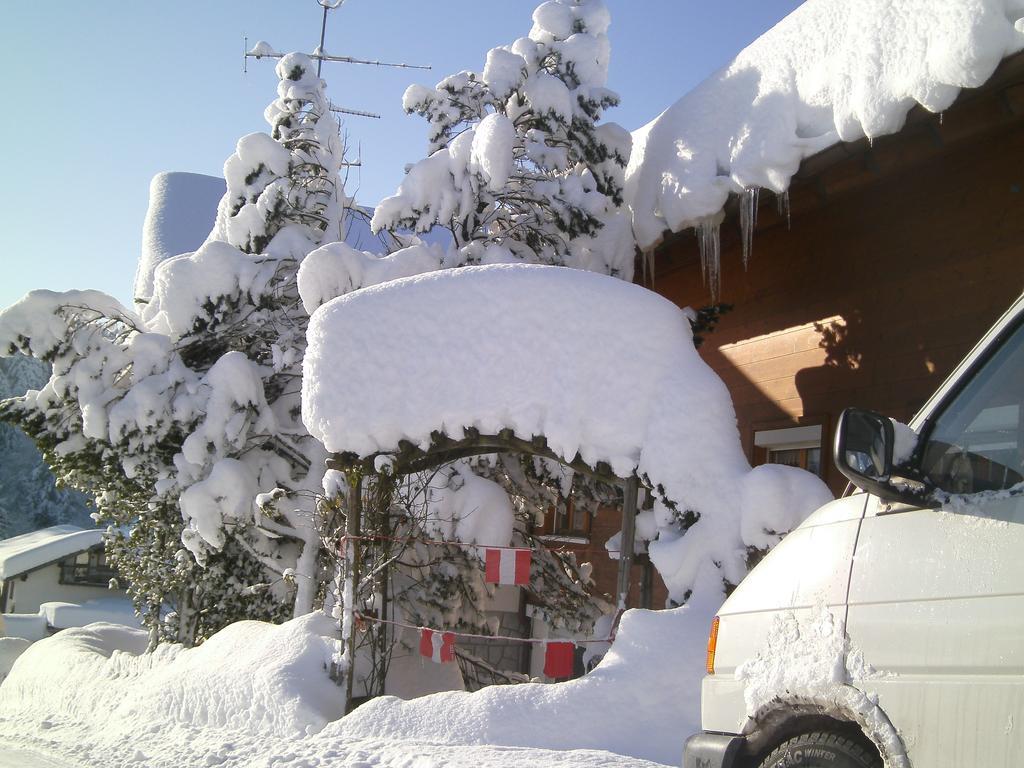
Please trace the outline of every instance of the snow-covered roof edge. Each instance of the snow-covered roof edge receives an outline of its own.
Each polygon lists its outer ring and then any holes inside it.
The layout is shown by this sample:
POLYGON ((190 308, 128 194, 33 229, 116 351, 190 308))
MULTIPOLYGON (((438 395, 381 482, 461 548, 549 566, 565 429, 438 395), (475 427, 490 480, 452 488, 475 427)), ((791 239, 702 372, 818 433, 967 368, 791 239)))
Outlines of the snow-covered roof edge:
POLYGON ((88 549, 102 542, 103 530, 99 529, 89 530, 70 525, 58 525, 24 534, 0 541, 0 579, 5 579, 37 568, 68 556, 88 549))
POLYGON ((746 48, 732 62, 693 89, 634 135, 633 153, 626 173, 626 197, 632 209, 634 230, 640 249, 651 250, 660 243, 666 230, 678 231, 718 217, 730 194, 742 194, 745 189, 766 188, 782 194, 804 159, 836 143, 899 132, 909 111, 918 104, 935 113, 950 107, 962 88, 982 86, 1004 57, 1024 49, 1024 0, 809 0, 746 48))

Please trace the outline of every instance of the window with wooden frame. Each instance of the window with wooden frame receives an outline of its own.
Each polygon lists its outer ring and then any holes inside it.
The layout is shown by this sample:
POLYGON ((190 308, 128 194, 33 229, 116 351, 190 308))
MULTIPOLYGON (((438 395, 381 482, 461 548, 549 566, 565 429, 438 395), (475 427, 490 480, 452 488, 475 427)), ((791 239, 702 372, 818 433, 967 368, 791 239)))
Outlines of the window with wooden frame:
POLYGON ((61 561, 60 566, 60 583, 65 585, 108 586, 110 580, 118 578, 117 572, 108 565, 104 548, 101 546, 92 548, 87 551, 80 552, 61 561))
POLYGON ((545 515, 544 524, 536 531, 539 535, 589 538, 591 525, 591 516, 583 509, 577 509, 574 499, 569 497, 562 508, 556 507, 550 507, 545 515))
POLYGON ((777 429, 754 431, 754 445, 758 452, 761 463, 772 463, 798 467, 811 472, 819 477, 823 475, 822 450, 822 424, 777 429))

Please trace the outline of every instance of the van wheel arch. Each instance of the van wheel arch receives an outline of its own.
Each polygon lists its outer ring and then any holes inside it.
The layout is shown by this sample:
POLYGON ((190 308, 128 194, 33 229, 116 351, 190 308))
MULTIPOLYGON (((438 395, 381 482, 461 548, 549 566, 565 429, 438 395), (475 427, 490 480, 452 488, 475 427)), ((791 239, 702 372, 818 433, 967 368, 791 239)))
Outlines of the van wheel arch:
POLYGON ((826 703, 800 699, 780 700, 774 702, 748 721, 743 730, 745 746, 742 768, 755 768, 774 750, 785 742, 797 736, 823 732, 843 738, 861 746, 870 754, 878 758, 878 763, 887 765, 890 758, 894 766, 909 766, 903 750, 894 755, 885 753, 867 731, 865 725, 851 712, 837 711, 833 702, 826 703))

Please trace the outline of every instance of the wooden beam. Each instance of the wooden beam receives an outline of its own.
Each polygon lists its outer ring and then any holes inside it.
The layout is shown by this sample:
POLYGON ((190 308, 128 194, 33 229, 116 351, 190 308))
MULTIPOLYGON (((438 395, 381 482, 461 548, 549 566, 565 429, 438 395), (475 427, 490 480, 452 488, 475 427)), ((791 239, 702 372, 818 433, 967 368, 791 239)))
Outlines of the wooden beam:
POLYGON ((327 468, 344 471, 357 469, 365 474, 377 474, 375 464, 378 457, 385 456, 391 459, 391 474, 401 476, 430 470, 459 459, 479 455, 515 452, 547 458, 563 464, 576 471, 612 485, 623 483, 623 478, 614 474, 607 463, 598 461, 594 467, 583 461, 579 454, 568 460, 551 450, 543 436, 533 436, 528 440, 516 436, 512 430, 503 430, 496 435, 482 435, 474 429, 466 429, 463 439, 455 439, 439 433, 432 434, 431 445, 426 449, 420 448, 407 441, 402 441, 395 452, 379 452, 363 457, 350 453, 335 454, 327 460, 327 468))
MULTIPOLYGON (((350 478, 349 515, 359 502, 358 493, 352 494, 352 478, 379 474, 376 467, 378 457, 383 456, 389 458, 390 474, 398 476, 429 471, 461 458, 486 454, 515 452, 548 458, 610 485, 624 485, 624 498, 618 580, 618 608, 624 608, 628 598, 634 554, 635 526, 639 480, 634 470, 627 479, 615 475, 606 462, 598 462, 591 467, 578 454, 570 461, 551 450, 543 436, 534 435, 528 440, 517 437, 511 429, 503 429, 496 435, 481 435, 476 429, 466 428, 462 439, 454 439, 440 432, 431 434, 431 445, 425 450, 407 441, 401 441, 395 452, 379 452, 366 456, 349 453, 334 454, 326 461, 328 468, 345 472, 350 478)), ((351 700, 351 675, 348 675, 346 711, 351 700)), ((354 629, 349 641, 350 658, 354 659, 354 629)), ((359 535, 352 530, 348 529, 348 535, 359 535)))
POLYGON ((346 520, 346 537, 345 556, 346 580, 351 584, 350 595, 345 596, 343 588, 343 609, 347 615, 349 631, 347 643, 348 669, 345 670, 345 714, 352 710, 354 676, 356 667, 356 623, 354 619, 355 606, 353 604, 358 593, 358 580, 360 553, 361 546, 359 540, 361 529, 362 505, 362 482, 361 475, 357 473, 349 473, 348 478, 346 520))
POLYGON ((624 482, 624 500, 622 514, 621 541, 619 556, 619 566, 617 588, 617 609, 621 610, 627 607, 635 545, 635 524, 637 509, 638 480, 636 475, 632 475, 624 482))

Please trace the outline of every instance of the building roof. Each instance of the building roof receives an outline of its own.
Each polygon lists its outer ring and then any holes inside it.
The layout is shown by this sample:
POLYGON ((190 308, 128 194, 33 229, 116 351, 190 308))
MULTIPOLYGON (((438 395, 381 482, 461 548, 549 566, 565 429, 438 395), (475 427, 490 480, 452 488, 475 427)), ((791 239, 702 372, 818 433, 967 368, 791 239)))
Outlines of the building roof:
POLYGON ((719 216, 730 194, 739 194, 748 188, 764 188, 783 194, 803 160, 837 143, 895 133, 902 128, 908 112, 918 103, 931 112, 941 112, 951 105, 962 88, 982 86, 1003 58, 1024 48, 1024 33, 1016 28, 1024 12, 1023 0, 810 0, 741 52, 731 63, 704 81, 634 135, 634 151, 627 170, 626 195, 632 208, 635 234, 641 248, 648 251, 660 243, 666 231, 679 231, 719 216))
POLYGON ((103 531, 99 529, 86 530, 72 525, 58 525, 31 532, 0 541, 0 579, 9 578, 85 550, 102 542, 103 531))

